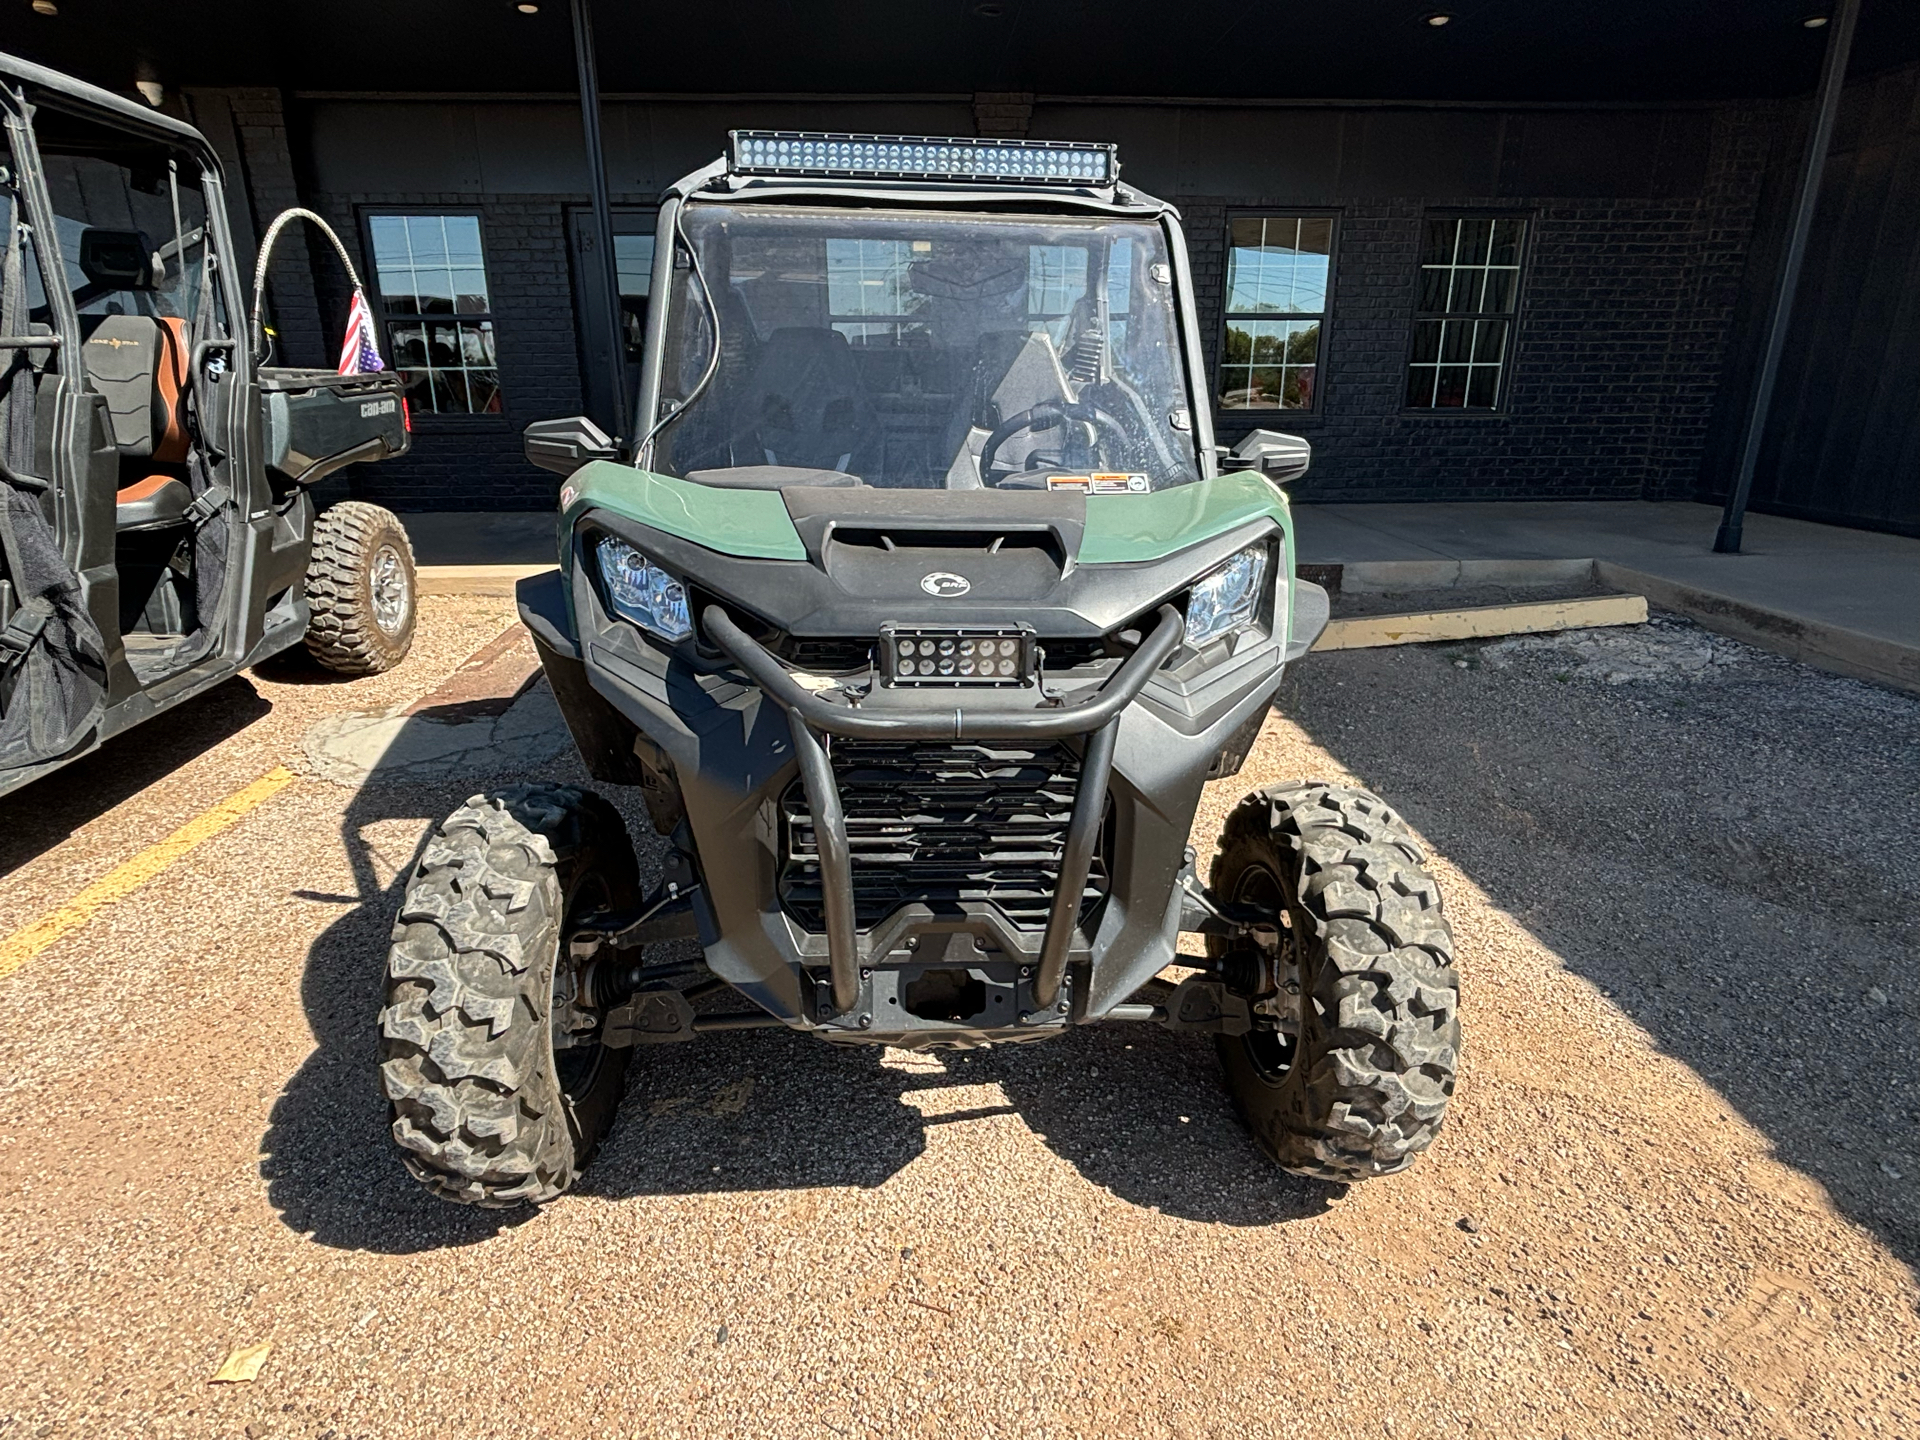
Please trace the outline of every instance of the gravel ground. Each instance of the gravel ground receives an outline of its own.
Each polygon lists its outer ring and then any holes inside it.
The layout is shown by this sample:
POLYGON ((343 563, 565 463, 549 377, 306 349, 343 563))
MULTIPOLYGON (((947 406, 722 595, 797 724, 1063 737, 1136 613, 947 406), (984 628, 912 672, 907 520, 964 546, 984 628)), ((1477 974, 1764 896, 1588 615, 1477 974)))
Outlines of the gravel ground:
MULTIPOLYGON (((635 1066, 624 1117, 582 1189, 537 1215, 466 1211, 432 1201, 406 1177, 385 1136, 371 1030, 395 889, 430 821, 490 780, 349 789, 309 777, 1 984, 0 1313, 12 1358, 0 1372, 0 1434, 345 1437, 477 1435, 1120 1436, 1911 1436, 1920 1431, 1919 986, 1913 975, 1918 703, 1746 651, 1695 672, 1589 679, 1569 651, 1478 646, 1330 653, 1299 668, 1241 777, 1213 787, 1194 832, 1203 849, 1241 792, 1283 777, 1365 777, 1430 839, 1459 937, 1468 1035, 1463 1084, 1446 1133, 1410 1173, 1348 1190, 1275 1173, 1237 1127, 1208 1045, 1137 1027, 1096 1027, 1043 1046, 950 1055, 844 1052, 788 1035, 734 1035, 652 1053, 635 1066), (206 1384, 230 1349, 265 1340, 276 1347, 252 1385, 206 1384)), ((274 763, 298 764, 305 730, 328 715, 412 704, 507 621, 504 601, 430 604, 415 659, 382 680, 333 686, 293 666, 234 685, 8 803, 0 932, 12 930, 274 763)))

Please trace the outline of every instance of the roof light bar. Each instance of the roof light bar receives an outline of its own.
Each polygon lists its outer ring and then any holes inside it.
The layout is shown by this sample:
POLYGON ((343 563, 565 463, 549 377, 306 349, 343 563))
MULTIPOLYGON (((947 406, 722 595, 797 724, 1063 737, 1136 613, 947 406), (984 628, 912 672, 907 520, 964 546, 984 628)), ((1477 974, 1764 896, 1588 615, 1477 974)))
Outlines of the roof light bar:
POLYGON ((1115 145, 1098 143, 846 134, 823 132, 739 130, 729 132, 729 171, 741 175, 860 177, 1063 186, 1110 186, 1116 181, 1119 167, 1115 145))

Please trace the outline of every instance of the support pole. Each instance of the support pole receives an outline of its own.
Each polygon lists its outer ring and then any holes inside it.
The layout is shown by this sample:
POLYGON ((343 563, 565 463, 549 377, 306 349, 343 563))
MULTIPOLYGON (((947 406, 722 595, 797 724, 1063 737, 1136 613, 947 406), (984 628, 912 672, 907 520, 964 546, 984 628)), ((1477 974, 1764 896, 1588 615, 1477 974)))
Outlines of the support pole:
POLYGON ((605 311, 607 347, 600 363, 608 364, 613 397, 612 422, 615 435, 631 440, 627 378, 610 204, 605 168, 600 105, 590 0, 571 0, 571 13, 593 215, 593 248, 597 254, 586 280, 598 290, 605 311))
POLYGON ((1803 259, 1844 81, 1860 0, 1839 0, 1832 19, 1799 191, 1796 198, 1786 255, 1769 314, 1762 362, 1735 481, 1729 495, 1713 548, 1716 553, 1739 554, 1745 513, 1751 490, 1803 259))

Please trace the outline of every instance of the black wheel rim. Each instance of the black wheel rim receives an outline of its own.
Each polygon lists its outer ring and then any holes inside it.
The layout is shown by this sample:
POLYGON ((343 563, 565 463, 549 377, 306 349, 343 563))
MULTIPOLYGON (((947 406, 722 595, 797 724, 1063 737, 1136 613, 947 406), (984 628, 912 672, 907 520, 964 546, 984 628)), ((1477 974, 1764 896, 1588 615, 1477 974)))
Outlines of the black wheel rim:
MULTIPOLYGON (((1292 1070, 1298 1050, 1298 1037, 1277 1030, 1255 1028, 1242 1037, 1248 1061, 1260 1079, 1270 1085, 1279 1085, 1292 1070)), ((1231 897, 1236 903, 1256 904, 1286 914, 1290 908, 1288 891, 1273 870, 1264 863, 1255 862, 1242 871, 1235 880, 1231 897)), ((1294 931, 1285 928, 1281 944, 1292 946, 1294 931)), ((1239 946, 1250 946, 1252 941, 1236 941, 1239 946)))

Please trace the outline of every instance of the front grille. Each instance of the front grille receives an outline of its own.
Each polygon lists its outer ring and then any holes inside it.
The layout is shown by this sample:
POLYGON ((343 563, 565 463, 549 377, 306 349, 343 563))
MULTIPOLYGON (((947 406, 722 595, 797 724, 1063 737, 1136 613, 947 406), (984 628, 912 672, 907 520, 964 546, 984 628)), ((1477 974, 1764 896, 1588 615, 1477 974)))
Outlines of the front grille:
MULTIPOLYGON (((1014 743, 926 743, 833 739, 831 761, 847 820, 857 924, 866 929, 907 903, 924 903, 938 913, 956 913, 963 903, 990 903, 1023 928, 1045 928, 1079 780, 1080 758, 1062 743, 1029 749, 1014 743)), ((810 931, 825 930, 813 821, 799 780, 783 796, 781 899, 790 914, 810 931)), ((1107 893, 1111 826, 1104 823, 1083 899, 1082 916, 1107 893)))

